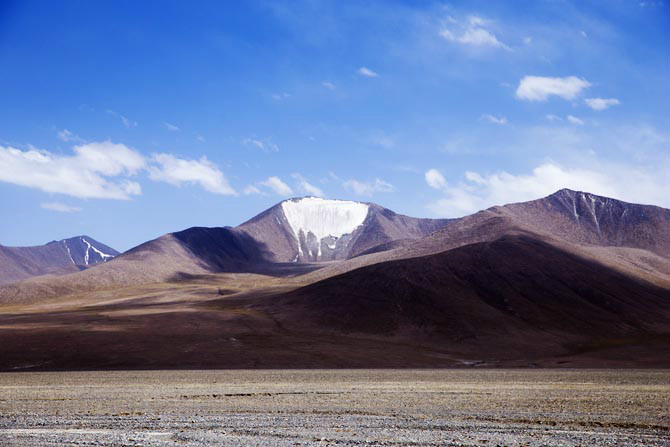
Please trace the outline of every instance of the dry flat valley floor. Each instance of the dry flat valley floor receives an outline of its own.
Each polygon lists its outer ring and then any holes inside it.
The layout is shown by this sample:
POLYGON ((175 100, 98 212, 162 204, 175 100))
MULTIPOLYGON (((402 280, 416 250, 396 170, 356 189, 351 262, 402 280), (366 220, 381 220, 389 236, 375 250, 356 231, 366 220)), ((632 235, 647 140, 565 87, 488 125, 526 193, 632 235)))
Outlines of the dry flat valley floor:
POLYGON ((670 446, 670 372, 631 370, 235 370, 227 371, 188 371, 0 373, 0 446, 48 446, 296 446, 303 445, 374 446, 670 446))

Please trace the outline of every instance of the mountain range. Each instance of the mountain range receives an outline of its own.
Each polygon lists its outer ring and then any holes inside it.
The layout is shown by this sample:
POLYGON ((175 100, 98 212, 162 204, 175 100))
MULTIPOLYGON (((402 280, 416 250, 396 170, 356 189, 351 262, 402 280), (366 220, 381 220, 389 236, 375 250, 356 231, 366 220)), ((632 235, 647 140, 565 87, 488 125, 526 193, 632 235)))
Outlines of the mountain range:
POLYGON ((0 247, 0 270, 5 280, 49 273, 0 286, 0 369, 316 367, 568 366, 670 366, 670 210, 564 189, 540 200, 494 207, 459 219, 421 219, 404 216, 375 204, 308 197, 283 201, 237 227, 192 228, 158 237, 117 256, 116 252, 84 236, 33 248, 0 247), (76 239, 85 244, 64 265, 56 247, 68 246, 72 255, 76 239), (85 270, 68 273, 59 266, 81 269, 85 270), (9 257, 18 250, 31 255, 9 257), (54 264, 45 261, 53 250, 54 264))

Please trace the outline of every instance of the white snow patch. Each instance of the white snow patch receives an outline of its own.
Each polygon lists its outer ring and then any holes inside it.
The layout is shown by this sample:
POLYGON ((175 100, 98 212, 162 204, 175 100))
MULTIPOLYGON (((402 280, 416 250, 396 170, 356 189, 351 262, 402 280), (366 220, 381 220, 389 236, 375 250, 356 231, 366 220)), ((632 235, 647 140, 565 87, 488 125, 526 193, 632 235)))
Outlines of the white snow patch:
POLYGON ((89 251, 91 247, 91 244, 83 238, 80 238, 83 242, 87 244, 87 247, 85 255, 85 264, 88 265, 89 255, 89 251))
POLYGON ((70 259, 73 264, 76 264, 71 255, 71 253, 66 241, 64 240, 62 241, 67 251, 68 255, 70 259))
POLYGON ((332 200, 313 197, 309 197, 296 200, 289 200, 282 202, 282 210, 297 239, 301 231, 305 236, 311 233, 316 237, 320 253, 321 240, 330 236, 336 239, 346 234, 350 234, 363 224, 369 210, 369 205, 360 202, 337 200, 332 200))
POLYGON ((105 263, 107 260, 107 258, 112 258, 115 256, 108 254, 104 253, 96 248, 82 237, 81 239, 87 246, 86 252, 85 255, 85 264, 88 265, 89 261, 89 250, 91 249, 99 255, 105 263))
POLYGON ((114 255, 112 255, 104 253, 95 247, 96 246, 91 245, 91 249, 93 249, 103 260, 105 263, 107 260, 107 258, 114 258, 114 255))

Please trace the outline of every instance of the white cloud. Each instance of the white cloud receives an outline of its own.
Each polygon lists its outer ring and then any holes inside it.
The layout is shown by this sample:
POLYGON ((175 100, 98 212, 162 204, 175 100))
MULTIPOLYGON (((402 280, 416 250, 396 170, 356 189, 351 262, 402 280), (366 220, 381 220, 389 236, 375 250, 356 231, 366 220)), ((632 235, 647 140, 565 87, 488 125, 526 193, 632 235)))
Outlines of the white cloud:
POLYGON ((273 143, 269 138, 264 139, 250 138, 245 138, 242 142, 244 145, 257 147, 265 152, 279 152, 279 148, 277 144, 273 143))
POLYGON ((292 96, 288 93, 284 92, 272 95, 273 100, 280 101, 288 98, 292 96))
POLYGON ((266 187, 275 193, 284 196, 288 196, 293 194, 292 188, 282 181, 278 176, 272 176, 259 184, 266 187))
POLYGON ((131 120, 123 115, 120 114, 112 110, 106 110, 107 114, 111 115, 120 119, 122 123, 126 128, 137 127, 138 123, 135 121, 131 120))
POLYGON ((73 133, 67 129, 63 129, 62 131, 57 131, 57 135, 59 139, 65 142, 74 142, 81 143, 85 141, 77 135, 73 133))
POLYGON ((106 141, 82 144, 74 147, 74 155, 64 156, 43 150, 31 149, 25 151, 10 147, 0 147, 0 181, 37 189, 51 193, 58 193, 83 198, 129 199, 131 195, 141 194, 140 184, 127 179, 145 166, 145 161, 141 154, 123 145, 106 141))
POLYGON ((520 82, 516 92, 516 98, 531 101, 546 101, 548 97, 553 95, 568 100, 574 100, 583 90, 591 85, 587 80, 572 76, 560 78, 556 77, 525 76, 520 82))
POLYGON ((492 123, 502 125, 507 124, 508 120, 503 116, 497 116, 489 114, 483 114, 480 119, 483 119, 492 123))
POLYGON ((585 103, 591 108, 597 111, 601 111, 606 109, 612 106, 620 104, 619 100, 615 98, 607 98, 609 99, 601 98, 586 98, 585 103))
POLYGON ((391 184, 383 180, 377 178, 372 182, 363 182, 353 179, 348 180, 342 183, 344 188, 351 191, 355 194, 361 196, 371 196, 378 192, 391 192, 395 189, 391 184))
POLYGON ((475 172, 466 172, 464 181, 453 187, 442 187, 445 197, 429 204, 428 208, 437 215, 447 217, 457 217, 472 213, 496 205, 531 200, 547 196, 563 188, 578 190, 637 203, 647 203, 668 206, 670 199, 659 193, 658 184, 668 184, 668 175, 660 171, 656 173, 641 169, 636 169, 629 166, 599 164, 599 169, 583 168, 566 168, 554 162, 547 162, 538 166, 528 174, 513 175, 503 171, 486 176, 475 172))
POLYGON ((140 153, 122 144, 117 144, 107 141, 105 142, 92 142, 77 146, 74 149, 78 159, 86 168, 103 174, 107 176, 117 176, 125 173, 134 174, 145 167, 145 159, 140 153))
POLYGON ((304 194, 311 195, 309 196, 323 197, 325 196, 324 192, 316 186, 310 183, 301 175, 297 173, 295 173, 291 176, 298 181, 298 191, 304 194))
POLYGON ((449 21, 450 28, 445 27, 439 31, 439 35, 445 39, 454 42, 466 45, 475 46, 487 46, 506 49, 510 48, 500 41, 486 26, 491 22, 476 16, 472 16, 464 23, 460 23, 451 17, 449 21))
POLYGON ((197 160, 187 160, 178 158, 170 154, 161 153, 153 155, 152 160, 155 165, 149 166, 149 176, 152 180, 165 182, 175 186, 180 186, 185 183, 190 184, 198 184, 204 189, 213 193, 225 195, 235 195, 236 191, 231 187, 222 172, 204 156, 197 160))
POLYGON ((366 67, 361 67, 358 69, 358 73, 363 76, 372 78, 377 77, 378 77, 378 73, 377 73, 370 69, 366 67))
POLYGON ((63 203, 57 202, 51 202, 49 203, 41 203, 41 208, 53 211, 69 213, 73 212, 77 212, 81 211, 81 208, 77 207, 70 206, 63 203))
POLYGON ((584 125, 584 121, 572 115, 567 115, 566 120, 572 124, 580 125, 584 125))
POLYGON ((163 123, 166 129, 173 132, 180 131, 180 128, 177 126, 173 124, 166 122, 163 123))
POLYGON ((446 180, 439 170, 433 168, 426 171, 425 175, 425 179, 428 185, 433 188, 438 190, 447 187, 447 182, 446 180))
POLYGON ((556 115, 552 114, 547 114, 546 117, 547 120, 552 121, 562 121, 562 118, 556 115))
POLYGON ((324 87, 330 90, 335 90, 336 86, 332 82, 328 81, 324 81, 320 84, 324 87))
MULTIPOLYGON (((180 186, 185 183, 197 184, 208 191, 219 194, 236 194, 221 171, 204 156, 199 160, 185 160, 166 153, 155 154, 148 160, 140 153, 122 144, 105 141, 80 144, 73 148, 74 155, 66 156, 30 147, 26 150, 0 146, 0 181, 37 189, 46 192, 63 194, 80 198, 118 199, 125 200, 142 193, 141 185, 135 181, 131 181, 131 177, 141 172, 148 172, 150 179, 180 186)), ((51 209, 56 210, 54 204, 45 204, 51 209)))
POLYGON ((262 194, 262 192, 259 188, 254 185, 250 185, 246 187, 245 187, 243 191, 243 194, 247 195, 256 194, 262 194))

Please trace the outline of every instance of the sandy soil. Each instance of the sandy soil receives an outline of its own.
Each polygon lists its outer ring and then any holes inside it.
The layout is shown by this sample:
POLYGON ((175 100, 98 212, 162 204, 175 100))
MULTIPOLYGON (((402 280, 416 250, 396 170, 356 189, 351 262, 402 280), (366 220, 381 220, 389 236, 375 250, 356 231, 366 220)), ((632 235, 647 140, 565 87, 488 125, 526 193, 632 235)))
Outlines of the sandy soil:
POLYGON ((293 446, 297 445, 382 446, 667 446, 670 442, 670 375, 669 371, 611 370, 271 370, 239 371, 179 371, 39 373, 0 373, 0 446, 102 445, 107 446, 185 446, 219 445, 228 446, 293 446))

